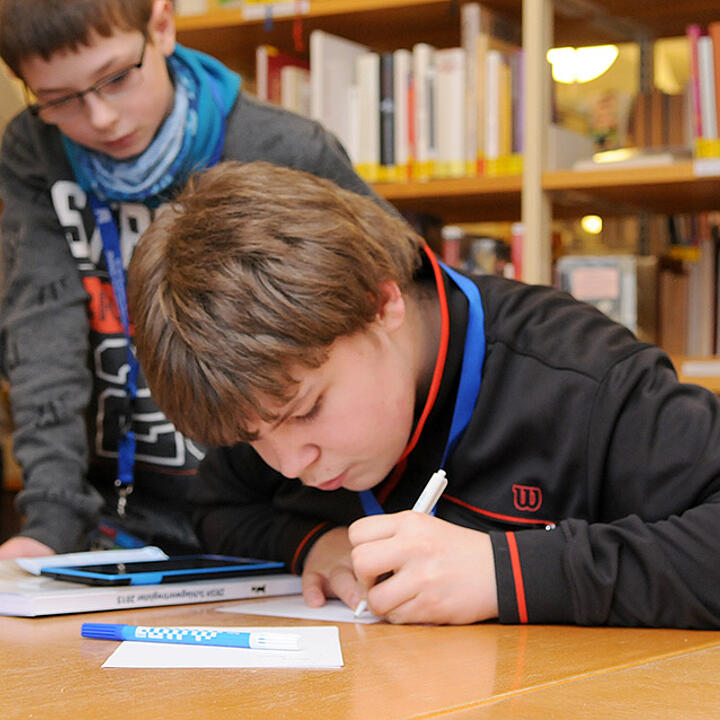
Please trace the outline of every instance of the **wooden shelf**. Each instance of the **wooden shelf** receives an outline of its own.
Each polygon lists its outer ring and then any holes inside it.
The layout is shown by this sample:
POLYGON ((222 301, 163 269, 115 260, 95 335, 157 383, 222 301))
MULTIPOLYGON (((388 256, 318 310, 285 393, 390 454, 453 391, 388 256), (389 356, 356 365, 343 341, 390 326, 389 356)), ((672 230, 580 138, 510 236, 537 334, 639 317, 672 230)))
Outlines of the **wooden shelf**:
POLYGON ((700 385, 708 389, 717 394, 720 394, 720 357, 715 356, 705 357, 671 356, 671 358, 678 374, 679 379, 683 382, 700 385))
POLYGON ((699 177, 695 175, 692 161, 663 166, 641 168, 637 167, 581 171, 565 170, 544 172, 542 181, 543 189, 550 192, 554 214, 560 217, 576 216, 592 212, 608 215, 625 215, 639 212, 662 213, 690 213, 720 209, 720 176, 699 177))
POLYGON ((522 179, 519 175, 507 176, 464 178, 401 183, 378 183, 373 186, 377 193, 401 210, 426 213, 439 216, 447 223, 496 220, 500 221, 507 220, 512 221, 520 219, 520 203, 522 179))
POLYGON ((714 0, 629 0, 595 0, 594 5, 599 11, 592 9, 593 3, 581 2, 570 2, 568 11, 563 9, 564 0, 556 0, 556 41, 560 38, 572 40, 569 44, 577 46, 605 42, 621 42, 637 39, 643 31, 649 38, 684 36, 687 23, 697 23, 705 27, 710 22, 720 19, 720 8, 714 0))
MULTIPOLYGON (((568 218, 592 213, 615 216, 630 215, 640 212, 659 213, 691 213, 720 209, 720 176, 699 177, 694 174, 692 162, 649 168, 625 168, 584 171, 563 170, 544 172, 542 188, 551 194, 553 217, 568 218)), ((373 187, 382 196, 400 209, 434 214, 449 222, 466 222, 492 220, 518 220, 520 216, 520 200, 522 181, 521 176, 499 176, 418 182, 377 184, 373 187)))
MULTIPOLYGON (((300 16, 302 47, 301 53, 308 53, 310 32, 315 29, 321 29, 370 46, 376 51, 389 51, 404 47, 410 48, 416 42, 427 42, 439 47, 457 46, 460 38, 460 3, 447 0, 312 0, 309 12, 300 16)), ((245 20, 241 8, 216 9, 205 15, 176 17, 179 42, 214 55, 247 72, 253 70, 255 49, 259 44, 270 44, 284 50, 298 52, 294 45, 293 29, 295 17, 274 17, 269 30, 263 20, 245 20)), ((489 0, 486 4, 521 25, 521 0, 489 0)))
MULTIPOLYGON (((391 50, 423 41, 442 47, 457 45, 459 38, 459 6, 469 0, 312 0, 309 12, 301 17, 302 46, 307 53, 309 31, 318 28, 370 45, 377 50, 391 50)), ((554 45, 575 45, 628 41, 642 37, 682 36, 689 21, 705 25, 720 18, 717 4, 708 0, 647 0, 635 3, 622 0, 568 2, 558 0, 555 4, 554 45)), ((266 42, 286 50, 293 49, 293 17, 275 17, 269 30, 263 20, 245 20, 241 8, 219 8, 202 15, 176 17, 179 41, 229 61, 235 66, 251 69, 255 46, 266 42)), ((483 0, 484 3, 520 25, 522 16, 522 0, 483 0)))

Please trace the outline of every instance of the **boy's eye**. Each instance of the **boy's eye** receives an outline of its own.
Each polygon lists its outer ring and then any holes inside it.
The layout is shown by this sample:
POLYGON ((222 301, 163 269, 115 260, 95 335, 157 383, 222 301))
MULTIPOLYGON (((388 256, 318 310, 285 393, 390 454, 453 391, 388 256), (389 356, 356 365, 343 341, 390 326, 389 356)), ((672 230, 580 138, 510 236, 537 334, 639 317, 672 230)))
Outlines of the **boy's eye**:
POLYGON ((54 101, 47 103, 45 107, 56 109, 63 109, 68 108, 80 103, 79 97, 72 96, 66 96, 54 101))
POLYGON ((296 416, 293 419, 299 422, 305 422, 310 420, 317 416, 319 412, 321 405, 321 396, 315 402, 311 409, 306 413, 302 415, 296 416))
POLYGON ((106 79, 101 85, 100 89, 111 92, 122 88, 127 81, 131 72, 136 68, 130 68, 106 79))

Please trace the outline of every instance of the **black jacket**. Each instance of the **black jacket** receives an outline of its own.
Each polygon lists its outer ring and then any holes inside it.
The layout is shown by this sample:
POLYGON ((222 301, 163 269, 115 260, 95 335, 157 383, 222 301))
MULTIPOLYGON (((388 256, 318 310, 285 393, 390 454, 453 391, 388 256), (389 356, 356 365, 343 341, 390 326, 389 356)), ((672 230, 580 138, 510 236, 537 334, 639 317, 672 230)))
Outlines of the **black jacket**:
MULTIPOLYGON (((594 309, 554 290, 486 276, 476 278, 485 311, 486 352, 482 383, 472 419, 446 465, 449 484, 437 507, 438 517, 492 534, 501 622, 602 624, 712 628, 720 626, 720 407, 715 395, 697 386, 680 384, 668 358, 656 347, 638 342, 630 332, 594 309)), ((197 531, 212 551, 282 559, 297 573, 311 544, 330 527, 347 525, 364 514, 357 494, 342 489, 329 493, 305 487, 270 470, 247 445, 212 451, 202 465, 194 492, 197 531)), ((466 298, 445 275, 450 315, 450 342, 440 390, 416 449, 410 454, 406 470, 383 504, 386 513, 410 508, 432 472, 438 468, 447 437, 462 356, 467 315, 466 298)))

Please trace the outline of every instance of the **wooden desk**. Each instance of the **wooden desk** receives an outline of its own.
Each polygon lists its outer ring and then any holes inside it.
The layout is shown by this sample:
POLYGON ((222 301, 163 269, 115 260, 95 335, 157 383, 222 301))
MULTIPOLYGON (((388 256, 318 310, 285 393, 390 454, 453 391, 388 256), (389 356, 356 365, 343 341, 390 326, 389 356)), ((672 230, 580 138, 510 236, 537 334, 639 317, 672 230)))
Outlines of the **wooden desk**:
POLYGON ((568 718, 717 718, 720 707, 720 633, 674 630, 482 625, 463 627, 442 627, 339 624, 345 667, 337 670, 177 669, 104 669, 100 667, 118 643, 80 638, 80 624, 84 621, 126 622, 136 624, 219 625, 309 625, 308 621, 217 613, 219 603, 28 619, 0 617, 0 719, 49 719, 134 720, 166 718, 239 719, 388 720, 402 718, 437 718, 494 720, 568 718))

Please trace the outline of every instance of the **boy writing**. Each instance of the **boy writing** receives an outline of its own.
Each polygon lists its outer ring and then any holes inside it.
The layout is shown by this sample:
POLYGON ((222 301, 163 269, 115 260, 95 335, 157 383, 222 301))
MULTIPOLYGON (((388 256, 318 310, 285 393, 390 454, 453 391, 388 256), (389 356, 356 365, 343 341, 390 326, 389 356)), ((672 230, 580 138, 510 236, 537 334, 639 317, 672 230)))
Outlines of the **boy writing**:
POLYGON ((225 158, 268 161, 317 173, 361 194, 372 192, 355 174, 341 145, 317 124, 254 100, 240 91, 240 78, 214 59, 176 44, 172 4, 167 0, 0 0, 0 55, 38 100, 14 119, 5 133, 0 161, 4 285, 0 319, 3 341, 1 367, 10 382, 15 435, 15 453, 23 469, 24 486, 17 503, 26 520, 22 533, 0 547, 0 556, 33 555, 84 548, 97 528, 100 510, 107 541, 136 542, 126 532, 176 553, 197 548, 197 541, 185 516, 185 490, 204 450, 181 436, 154 405, 131 351, 132 331, 126 313, 124 267, 157 208, 182 186, 190 173, 225 158))
POLYGON ((175 203, 159 214, 138 247, 130 267, 130 297, 140 358, 153 393, 171 420, 190 438, 217 447, 205 459, 193 488, 197 532, 211 550, 280 559, 302 576, 305 601, 314 606, 335 595, 353 608, 366 594, 370 609, 394 622, 468 623, 497 617, 504 622, 570 623, 714 628, 720 624, 720 532, 720 406, 716 397, 700 387, 680 384, 667 357, 600 313, 551 288, 529 286, 492 276, 469 278, 440 265, 419 237, 372 202, 308 174, 261 163, 228 163, 198 175, 175 203), (449 481, 434 516, 408 511, 435 470, 445 469, 449 481))

